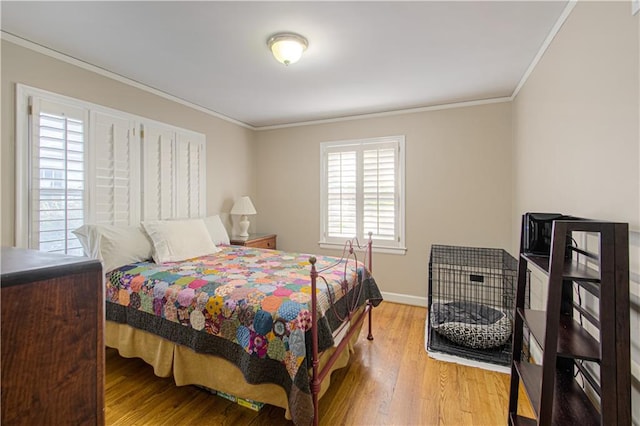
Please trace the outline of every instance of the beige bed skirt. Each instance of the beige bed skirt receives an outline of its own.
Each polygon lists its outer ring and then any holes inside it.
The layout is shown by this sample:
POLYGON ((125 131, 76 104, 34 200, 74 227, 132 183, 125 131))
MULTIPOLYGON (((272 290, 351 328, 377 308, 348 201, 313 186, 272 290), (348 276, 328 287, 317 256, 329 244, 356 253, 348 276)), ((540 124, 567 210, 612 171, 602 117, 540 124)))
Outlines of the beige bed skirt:
MULTIPOLYGON (((148 332, 123 324, 106 320, 105 338, 106 346, 117 349, 120 355, 127 358, 140 358, 153 367, 155 375, 159 377, 174 377, 176 385, 199 385, 231 394, 235 396, 265 403, 284 408, 286 418, 291 420, 286 392, 283 388, 275 384, 251 384, 247 383, 240 369, 234 364, 222 358, 212 355, 198 353, 189 348, 172 342, 148 332)), ((331 368, 331 372, 344 367, 348 364, 354 346, 357 341, 362 323, 360 323, 359 328, 331 368)), ((322 353, 320 360, 321 369, 336 348, 330 348, 322 353)), ((330 374, 326 376, 321 386, 320 397, 324 394, 330 383, 330 374)))

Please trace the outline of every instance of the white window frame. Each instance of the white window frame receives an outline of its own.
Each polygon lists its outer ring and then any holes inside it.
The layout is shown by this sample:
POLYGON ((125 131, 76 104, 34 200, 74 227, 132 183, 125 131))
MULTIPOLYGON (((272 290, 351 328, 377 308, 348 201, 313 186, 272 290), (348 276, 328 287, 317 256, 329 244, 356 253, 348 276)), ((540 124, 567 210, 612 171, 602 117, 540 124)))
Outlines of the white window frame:
MULTIPOLYGON (((346 151, 351 147, 359 150, 368 145, 378 145, 386 143, 397 145, 396 198, 398 206, 395 219, 397 223, 397 237, 393 240, 379 240, 373 239, 373 248, 375 252, 394 254, 406 254, 405 231, 405 135, 393 136, 325 142, 320 144, 320 210, 320 236, 319 247, 327 249, 341 249, 348 238, 328 237, 328 215, 327 160, 329 152, 346 151)), ((361 225, 355 236, 363 246, 368 240, 368 235, 363 235, 363 230, 361 225)), ((361 198, 361 178, 358 176, 358 198, 361 198)), ((362 202, 358 202, 358 215, 362 215, 362 202)), ((363 167, 359 163, 358 168, 363 167)))

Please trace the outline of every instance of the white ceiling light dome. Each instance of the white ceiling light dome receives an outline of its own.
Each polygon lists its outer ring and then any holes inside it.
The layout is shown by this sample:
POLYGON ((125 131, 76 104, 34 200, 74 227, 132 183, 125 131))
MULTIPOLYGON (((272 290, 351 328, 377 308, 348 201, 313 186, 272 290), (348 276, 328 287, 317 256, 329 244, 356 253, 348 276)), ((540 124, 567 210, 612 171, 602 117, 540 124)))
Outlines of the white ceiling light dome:
POLYGON ((292 64, 296 62, 301 58, 302 54, 308 47, 308 40, 299 34, 291 33, 278 33, 268 39, 267 44, 276 59, 280 62, 286 65, 292 64))

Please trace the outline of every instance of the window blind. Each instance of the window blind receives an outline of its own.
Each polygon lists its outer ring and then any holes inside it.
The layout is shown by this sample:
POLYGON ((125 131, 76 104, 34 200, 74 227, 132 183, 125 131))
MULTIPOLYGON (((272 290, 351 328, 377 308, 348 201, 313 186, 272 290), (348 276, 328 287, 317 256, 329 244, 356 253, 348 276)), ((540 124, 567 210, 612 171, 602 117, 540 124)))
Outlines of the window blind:
POLYGON ((179 217, 200 217, 206 215, 206 135, 19 84, 16 88, 16 246, 68 254, 83 255, 83 250, 73 231, 84 224, 135 225, 146 219, 169 219, 179 217))
POLYGON ((176 201, 177 217, 185 218, 205 216, 206 212, 205 200, 204 196, 206 163, 205 150, 205 141, 203 135, 187 132, 178 132, 176 135, 176 184, 177 188, 176 201))
POLYGON ((366 149, 363 154, 363 210, 364 234, 371 232, 376 239, 393 240, 396 236, 396 181, 395 177, 397 168, 396 151, 392 148, 381 148, 372 150, 366 149))
POLYGON ((356 151, 349 151, 347 152, 332 152, 328 153, 327 164, 327 211, 328 209, 327 229, 328 235, 332 237, 351 238, 356 235, 356 199, 357 195, 356 186, 356 175, 357 171, 356 162, 356 151))
POLYGON ((32 103, 32 128, 31 185, 29 233, 32 247, 43 251, 70 254, 82 255, 83 251, 79 241, 71 231, 82 225, 85 219, 86 181, 85 169, 86 165, 86 111, 66 105, 37 100, 32 103))
POLYGON ((161 124, 148 122, 144 126, 144 132, 142 140, 144 173, 143 180, 143 220, 160 220, 174 218, 192 218, 206 216, 206 137, 202 134, 181 130, 177 132, 175 127, 165 126, 161 124))
POLYGON ((139 139, 135 132, 136 122, 128 118, 101 112, 92 112, 91 117, 92 126, 93 154, 94 164, 92 201, 90 211, 92 223, 112 225, 128 225, 136 222, 139 218, 140 168, 139 139))
POLYGON ((144 125, 143 150, 144 177, 143 186, 144 190, 143 201, 143 220, 162 220, 174 217, 173 202, 175 192, 174 188, 175 158, 175 133, 165 127, 153 125, 144 125))
POLYGON ((321 170, 322 224, 321 243, 340 244, 346 240, 356 237, 362 242, 366 241, 370 232, 376 246, 404 249, 403 202, 403 159, 401 147, 404 141, 403 136, 362 140, 338 142, 328 142, 321 144, 321 170))

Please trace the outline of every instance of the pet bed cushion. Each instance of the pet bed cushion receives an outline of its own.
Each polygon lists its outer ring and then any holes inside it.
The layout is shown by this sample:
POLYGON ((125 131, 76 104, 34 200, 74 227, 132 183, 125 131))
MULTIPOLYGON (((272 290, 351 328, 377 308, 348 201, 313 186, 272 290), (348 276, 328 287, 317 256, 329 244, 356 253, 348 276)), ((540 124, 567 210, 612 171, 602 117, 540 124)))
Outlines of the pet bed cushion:
POLYGON ((501 346, 507 342, 512 333, 511 322, 503 311, 486 305, 472 302, 451 302, 442 304, 438 303, 432 303, 430 312, 431 318, 431 326, 435 331, 457 344, 476 349, 487 349, 501 346))

